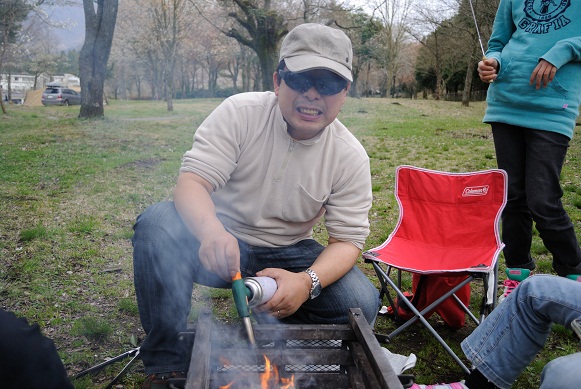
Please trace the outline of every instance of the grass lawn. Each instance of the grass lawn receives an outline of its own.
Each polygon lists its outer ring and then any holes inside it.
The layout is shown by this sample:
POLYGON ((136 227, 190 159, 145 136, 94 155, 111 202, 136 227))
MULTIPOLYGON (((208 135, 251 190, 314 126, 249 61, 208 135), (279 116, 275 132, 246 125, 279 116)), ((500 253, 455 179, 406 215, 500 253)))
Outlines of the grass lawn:
MULTIPOLYGON (((167 112, 165 102, 109 101, 104 120, 78 120, 78 107, 8 107, 9 115, 0 117, 0 306, 39 324, 43 332, 54 340, 70 376, 137 346, 145 336, 140 324, 133 286, 131 235, 134 220, 146 207, 158 201, 170 199, 183 153, 190 148, 194 129, 221 100, 215 99, 174 100, 174 112, 167 112)), ((395 167, 403 163, 439 170, 469 171, 496 167, 493 143, 489 127, 481 122, 486 103, 472 103, 470 107, 462 107, 460 103, 395 99, 353 99, 349 98, 339 117, 363 144, 371 159, 374 201, 370 214, 371 234, 366 245, 368 249, 382 243, 393 229, 398 217, 398 209, 393 195, 395 167)), ((424 329, 415 326, 393 340, 389 347, 392 352, 418 355, 417 365, 411 372, 421 384, 461 379, 462 372, 424 329)), ((578 125, 562 172, 563 202, 577 229, 581 234, 581 162, 580 129, 578 125)), ((513 388, 526 389, 538 386, 540 371, 549 359, 579 350, 578 341, 564 328, 556 325, 547 346, 515 384, 513 388)), ((198 288, 194 291, 192 320, 200 306, 211 305, 217 318, 225 322, 239 322, 229 291, 198 288)), ((75 380, 76 388, 103 387, 124 367, 124 362, 113 365, 96 375, 75 380)), ((462 358, 459 343, 474 328, 469 324, 457 331, 445 330, 435 314, 431 319, 462 358)), ((536 234, 533 243, 533 254, 537 261, 539 273, 551 273, 551 257, 536 234)), ((143 379, 141 363, 137 363, 126 376, 122 387, 137 388, 143 379)), ((382 316, 375 327, 380 332, 389 331, 395 324, 382 316)), ((319 224, 315 229, 315 237, 324 243, 327 237, 319 224)), ((361 267, 377 285, 371 266, 360 262, 361 267)), ((481 291, 474 289, 473 302, 478 301, 481 291)))

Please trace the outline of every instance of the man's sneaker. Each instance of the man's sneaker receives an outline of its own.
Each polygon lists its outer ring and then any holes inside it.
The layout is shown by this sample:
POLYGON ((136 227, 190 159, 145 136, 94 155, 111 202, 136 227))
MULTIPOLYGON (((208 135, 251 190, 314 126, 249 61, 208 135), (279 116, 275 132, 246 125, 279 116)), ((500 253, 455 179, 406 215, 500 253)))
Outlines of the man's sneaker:
POLYGON ((580 282, 581 282, 581 274, 569 274, 571 275, 567 275, 567 279, 568 278, 575 281, 580 282))
POLYGON ((468 387, 462 382, 455 382, 457 383, 443 384, 425 385, 421 385, 415 384, 410 387, 410 389, 468 389, 468 387))
POLYGON ((504 288, 503 294, 498 298, 498 303, 501 303, 519 284, 521 282, 525 279, 530 276, 531 270, 527 269, 517 268, 506 268, 506 274, 508 278, 503 282, 504 288))
POLYGON ((164 373, 152 374, 148 375, 142 385, 142 389, 155 389, 178 388, 185 388, 186 375, 182 372, 170 372, 164 373))

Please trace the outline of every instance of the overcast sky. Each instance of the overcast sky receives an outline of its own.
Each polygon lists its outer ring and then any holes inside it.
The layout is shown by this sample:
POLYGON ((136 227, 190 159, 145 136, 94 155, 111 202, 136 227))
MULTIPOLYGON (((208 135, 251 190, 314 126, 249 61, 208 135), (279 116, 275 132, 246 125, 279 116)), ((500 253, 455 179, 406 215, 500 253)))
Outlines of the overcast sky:
POLYGON ((73 48, 80 50, 84 42, 84 14, 82 6, 76 7, 51 7, 46 11, 51 15, 51 19, 59 21, 72 21, 75 25, 67 29, 53 29, 54 33, 59 39, 63 50, 68 50, 73 48))

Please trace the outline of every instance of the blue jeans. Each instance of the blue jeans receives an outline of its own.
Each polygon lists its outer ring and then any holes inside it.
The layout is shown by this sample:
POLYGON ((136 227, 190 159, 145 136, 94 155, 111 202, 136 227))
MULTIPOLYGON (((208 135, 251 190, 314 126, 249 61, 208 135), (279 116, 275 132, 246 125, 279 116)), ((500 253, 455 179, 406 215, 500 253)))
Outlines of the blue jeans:
MULTIPOLYGON (((150 207, 138 217, 134 227, 133 246, 135 288, 142 326, 147 335, 139 350, 147 374, 171 371, 185 371, 188 363, 186 346, 178 340, 178 333, 186 329, 188 316, 191 309, 191 298, 194 283, 221 288, 230 288, 231 284, 206 270, 201 264, 198 257, 199 243, 184 225, 172 202, 161 202, 150 207)), ((348 309, 354 307, 360 307, 370 324, 374 321, 380 304, 378 290, 357 267, 353 267, 349 272, 336 282, 326 287, 316 299, 306 301, 296 313, 282 320, 287 323, 337 324, 348 323, 348 309)), ((325 248, 314 240, 305 240, 288 247, 256 247, 239 241, 241 257, 241 270, 243 277, 254 276, 257 271, 270 267, 282 268, 294 272, 306 270, 325 248)))
MULTIPOLYGON (((535 357, 544 345, 550 332, 553 323, 561 324, 568 328, 573 320, 581 318, 581 283, 564 278, 548 275, 534 275, 521 283, 461 344, 464 354, 482 374, 499 388, 508 388, 535 357)), ((581 382, 581 352, 556 359, 544 368, 541 388, 577 387, 556 385, 555 382, 581 382)))
POLYGON ((532 237, 533 220, 545 246, 553 255, 553 267, 558 275, 581 274, 581 252, 573 225, 561 202, 562 192, 559 179, 569 143, 569 138, 558 133, 514 126, 502 123, 492 123, 492 127, 498 167, 505 170, 508 175, 508 200, 502 215, 502 239, 506 246, 503 251, 507 267, 534 269, 535 265, 530 253, 532 237))
POLYGON ((542 373, 540 389, 567 388, 576 388, 581 382, 581 376, 579 373, 579 369, 581 366, 581 352, 557 358, 548 363, 544 368, 542 373))

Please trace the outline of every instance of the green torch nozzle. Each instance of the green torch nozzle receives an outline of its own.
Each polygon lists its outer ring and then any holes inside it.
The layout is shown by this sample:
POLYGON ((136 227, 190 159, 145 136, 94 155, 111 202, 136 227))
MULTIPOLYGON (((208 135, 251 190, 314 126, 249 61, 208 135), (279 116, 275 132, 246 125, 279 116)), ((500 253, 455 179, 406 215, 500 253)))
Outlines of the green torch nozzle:
POLYGON ((245 285, 240 272, 239 272, 232 278, 232 288, 233 296, 238 313, 241 318, 250 316, 250 312, 248 306, 248 289, 245 285))
POLYGON ((235 276, 232 279, 232 288, 233 296, 238 313, 238 314, 242 320, 245 329, 247 333, 249 344, 252 349, 256 347, 255 339, 250 318, 250 311, 248 307, 248 299, 250 292, 248 288, 245 285, 240 272, 237 272, 235 276))

